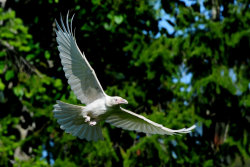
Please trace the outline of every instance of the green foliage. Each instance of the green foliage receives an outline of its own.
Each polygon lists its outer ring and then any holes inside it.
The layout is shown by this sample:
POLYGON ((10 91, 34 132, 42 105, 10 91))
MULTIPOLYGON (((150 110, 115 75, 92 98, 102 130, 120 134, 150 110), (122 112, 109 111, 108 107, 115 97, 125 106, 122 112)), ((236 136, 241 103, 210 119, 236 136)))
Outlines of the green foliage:
POLYGON ((244 0, 238 1, 193 1, 189 5, 184 1, 136 1, 102 0, 82 1, 41 0, 37 1, 8 1, 7 6, 8 10, 0 8, 0 105, 1 109, 0 116, 0 166, 51 166, 54 159, 54 166, 234 166, 249 166, 250 153, 249 141, 250 75, 249 76, 250 20, 249 2, 244 0), (125 131, 103 123, 104 141, 90 142, 76 138, 62 131, 53 116, 52 111, 55 100, 61 100, 75 104, 80 104, 68 85, 61 66, 55 39, 54 27, 54 18, 59 19, 60 13, 65 17, 67 10, 74 11, 76 15, 73 24, 76 29, 76 37, 78 45, 85 54, 95 71, 107 94, 112 95, 118 95, 127 99, 129 103, 126 108, 141 114, 152 120, 172 129, 177 129, 197 123, 198 127, 193 133, 180 136, 147 135, 140 133, 125 131), (167 21, 168 27, 159 27, 158 23, 161 19, 167 21), (190 81, 183 82, 183 76, 187 75, 191 76, 190 81), (43 157, 43 151, 47 151, 48 155, 43 157), (218 2, 219 7, 218 11, 214 2, 218 2), (170 25, 175 31, 169 31, 170 25), (33 9, 28 14, 26 9, 33 9), (217 16, 212 10, 219 12, 217 16), (199 10, 203 7, 204 11, 199 10))

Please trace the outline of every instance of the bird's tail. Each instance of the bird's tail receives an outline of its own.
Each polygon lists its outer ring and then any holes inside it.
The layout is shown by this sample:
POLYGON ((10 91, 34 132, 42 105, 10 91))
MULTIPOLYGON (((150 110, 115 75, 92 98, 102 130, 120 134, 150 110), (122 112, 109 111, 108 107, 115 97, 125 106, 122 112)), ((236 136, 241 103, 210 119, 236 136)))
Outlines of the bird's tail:
POLYGON ((85 120, 82 115, 82 112, 84 107, 70 104, 61 101, 57 101, 57 104, 54 105, 54 111, 53 109, 54 117, 58 119, 57 122, 61 125, 60 128, 64 130, 68 133, 70 133, 74 136, 76 136, 80 138, 80 139, 84 139, 84 138, 89 141, 93 140, 94 141, 101 140, 99 139, 103 140, 103 137, 101 129, 98 125, 91 126, 85 122, 85 120))

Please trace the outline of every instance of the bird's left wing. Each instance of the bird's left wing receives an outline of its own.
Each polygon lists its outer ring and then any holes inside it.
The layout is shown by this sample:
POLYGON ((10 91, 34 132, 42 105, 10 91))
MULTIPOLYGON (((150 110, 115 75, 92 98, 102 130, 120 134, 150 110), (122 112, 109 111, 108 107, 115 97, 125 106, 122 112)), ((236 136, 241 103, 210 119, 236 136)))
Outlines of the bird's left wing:
POLYGON ((68 16, 67 14, 66 25, 65 27, 61 16, 61 21, 62 29, 56 21, 57 28, 56 33, 57 37, 56 38, 58 45, 58 49, 60 53, 61 63, 62 63, 64 72, 70 86, 73 91, 79 100, 84 104, 88 104, 96 100, 105 96, 105 94, 100 84, 94 71, 87 60, 84 54, 82 54, 78 47, 73 34, 72 30, 72 26, 73 16, 71 21, 71 25, 69 26, 68 16))
POLYGON ((133 130, 139 132, 141 132, 151 134, 159 134, 166 135, 164 134, 170 135, 174 134, 187 133, 191 132, 196 126, 194 125, 189 128, 185 128, 177 130, 174 130, 167 128, 160 124, 154 122, 142 116, 130 111, 123 108, 120 108, 120 109, 111 113, 110 114, 106 119, 106 122, 111 124, 117 127, 128 130, 133 130))

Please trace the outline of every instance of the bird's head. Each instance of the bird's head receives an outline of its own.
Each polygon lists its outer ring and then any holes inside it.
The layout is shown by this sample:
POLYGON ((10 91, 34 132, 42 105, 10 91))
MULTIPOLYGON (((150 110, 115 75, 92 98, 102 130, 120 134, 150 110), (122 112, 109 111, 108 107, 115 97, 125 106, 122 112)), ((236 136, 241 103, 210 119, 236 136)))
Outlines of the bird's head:
POLYGON ((111 97, 109 100, 109 105, 113 106, 123 104, 128 104, 128 101, 118 96, 113 96, 115 97, 111 97))

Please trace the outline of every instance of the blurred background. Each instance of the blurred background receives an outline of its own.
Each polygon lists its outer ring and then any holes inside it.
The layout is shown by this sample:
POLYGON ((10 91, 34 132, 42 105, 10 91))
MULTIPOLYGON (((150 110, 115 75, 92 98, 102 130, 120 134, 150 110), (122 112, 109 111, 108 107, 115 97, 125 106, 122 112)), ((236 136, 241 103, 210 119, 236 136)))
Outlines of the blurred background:
POLYGON ((0 0, 0 155, 0 166, 134 166, 250 166, 250 47, 250 0, 154 0, 54 0, 0 0), (90 142, 76 138, 60 129, 58 124, 52 114, 53 106, 58 99, 75 104, 80 104, 68 85, 61 65, 55 37, 55 19, 60 20, 60 12, 65 20, 68 10, 71 16, 75 13, 74 24, 77 43, 95 70, 100 82, 107 94, 121 96, 128 100, 129 104, 124 107, 142 115, 169 128, 178 129, 196 124, 197 128, 192 133, 180 136, 144 135, 146 134, 127 131, 105 124, 103 126, 104 141, 90 142))

